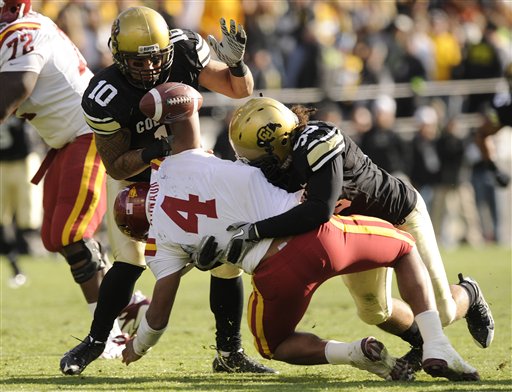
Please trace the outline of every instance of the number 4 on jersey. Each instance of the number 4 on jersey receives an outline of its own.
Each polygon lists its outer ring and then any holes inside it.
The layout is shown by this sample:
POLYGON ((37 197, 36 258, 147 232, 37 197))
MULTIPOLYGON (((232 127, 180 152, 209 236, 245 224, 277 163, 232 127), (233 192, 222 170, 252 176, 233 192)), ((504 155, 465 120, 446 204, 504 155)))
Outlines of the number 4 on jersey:
POLYGON ((204 202, 200 202, 198 196, 190 194, 188 200, 166 196, 162 204, 162 208, 173 222, 186 232, 198 234, 198 215, 205 215, 210 218, 217 218, 215 199, 208 200, 204 202), (186 217, 180 213, 181 212, 185 213, 186 217))

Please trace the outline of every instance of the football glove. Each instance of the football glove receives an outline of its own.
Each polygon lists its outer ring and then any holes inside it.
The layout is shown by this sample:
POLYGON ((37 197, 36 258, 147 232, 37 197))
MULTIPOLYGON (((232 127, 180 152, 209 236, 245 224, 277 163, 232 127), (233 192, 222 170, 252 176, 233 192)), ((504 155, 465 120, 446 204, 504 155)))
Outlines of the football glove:
POLYGON ((151 161, 153 159, 165 157, 170 155, 171 149, 169 137, 161 137, 163 138, 157 139, 148 146, 142 149, 141 154, 141 158, 144 163, 149 164, 151 161))
POLYGON ((230 20, 230 28, 229 33, 226 26, 226 22, 224 18, 220 18, 220 25, 223 37, 220 43, 211 35, 208 36, 208 42, 209 44, 215 52, 220 61, 224 62, 230 67, 237 67, 242 60, 244 55, 247 37, 242 25, 238 24, 238 32, 236 28, 236 24, 234 20, 230 20))
POLYGON ((251 223, 241 222, 237 222, 227 227, 227 231, 236 231, 232 236, 226 248, 225 254, 228 262, 235 264, 239 264, 252 247, 258 242, 260 238, 255 225, 251 223))
POLYGON ((214 236, 204 236, 200 242, 198 247, 196 251, 192 254, 192 260, 194 264, 199 270, 204 271, 208 271, 220 265, 223 254, 223 251, 217 250, 218 244, 214 236))

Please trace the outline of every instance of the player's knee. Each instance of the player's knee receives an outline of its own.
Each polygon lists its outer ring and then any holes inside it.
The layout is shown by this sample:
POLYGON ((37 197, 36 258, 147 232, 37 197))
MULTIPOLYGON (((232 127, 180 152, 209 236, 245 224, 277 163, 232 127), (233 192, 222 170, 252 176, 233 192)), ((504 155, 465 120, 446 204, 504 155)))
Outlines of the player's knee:
POLYGON ((243 274, 243 270, 239 269, 239 268, 231 264, 222 264, 222 265, 211 270, 211 272, 212 276, 223 279, 233 279, 238 277, 242 275, 243 274))
POLYGON ((95 276, 97 272, 105 268, 108 264, 103 255, 99 243, 92 239, 87 239, 85 240, 81 240, 72 244, 68 245, 61 249, 60 253, 64 256, 71 269, 71 272, 76 283, 80 284, 86 282, 95 276))
POLYGON ((385 322, 390 318, 391 314, 391 309, 378 306, 369 306, 367 307, 358 307, 358 317, 365 323, 369 325, 378 325, 385 322))
POLYGON ((51 237, 52 236, 48 234, 43 230, 41 233, 41 238, 44 248, 49 252, 55 253, 61 251, 63 247, 62 248, 62 243, 59 241, 53 241, 51 237))

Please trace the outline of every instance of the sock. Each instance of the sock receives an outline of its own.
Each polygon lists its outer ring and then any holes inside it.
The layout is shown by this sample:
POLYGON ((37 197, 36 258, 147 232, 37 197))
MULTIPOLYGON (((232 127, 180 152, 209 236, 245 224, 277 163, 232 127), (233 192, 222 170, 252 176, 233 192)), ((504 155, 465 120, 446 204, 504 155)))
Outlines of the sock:
POLYGON ((361 344, 361 340, 354 342, 349 343, 334 341, 336 340, 331 340, 326 343, 325 349, 325 356, 328 363, 337 365, 340 364, 351 364, 350 354, 356 350, 358 350, 361 344))
POLYGON ((88 303, 88 307, 92 315, 94 316, 94 313, 97 306, 97 302, 92 302, 94 303, 88 303))
POLYGON ((438 340, 443 340, 447 339, 443 332, 441 322, 439 317, 439 313, 435 310, 429 310, 421 313, 415 316, 415 320, 417 324, 422 337, 425 342, 430 342, 438 340))
POLYGON ((414 321, 410 328, 403 332, 402 334, 398 335, 401 339, 405 341, 414 347, 419 347, 421 348, 423 344, 423 340, 420 332, 418 326, 418 324, 414 321))
POLYGON ((241 349, 241 340, 240 329, 243 310, 243 282, 241 277, 230 279, 216 278, 212 274, 210 288, 210 308, 215 317, 216 325, 216 341, 217 349, 223 353, 230 353, 241 349))
POLYGON ((99 296, 96 309, 94 313, 94 318, 91 327, 90 334, 95 340, 105 342, 107 339, 116 319, 121 311, 127 306, 131 298, 134 288, 136 282, 144 270, 143 268, 122 262, 115 262, 106 274, 100 287, 99 296))

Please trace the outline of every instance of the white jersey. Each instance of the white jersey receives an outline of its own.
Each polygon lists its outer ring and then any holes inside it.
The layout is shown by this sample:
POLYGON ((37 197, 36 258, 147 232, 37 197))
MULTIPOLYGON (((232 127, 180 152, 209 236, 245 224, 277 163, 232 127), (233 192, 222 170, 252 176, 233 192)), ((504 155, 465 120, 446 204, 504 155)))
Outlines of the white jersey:
POLYGON ((32 94, 20 106, 16 112, 16 116, 28 119, 48 145, 54 148, 60 148, 72 141, 78 136, 91 132, 84 119, 81 107, 81 98, 93 74, 87 67, 85 60, 76 47, 64 33, 54 24, 52 20, 36 12, 31 12, 25 16, 7 25, 0 30, 0 72, 21 72, 28 71, 40 74, 32 94))
MULTIPOLYGON (((200 149, 193 149, 167 157, 161 165, 159 170, 153 173, 157 178, 158 188, 146 250, 146 261, 157 279, 164 277, 178 271, 190 260, 189 255, 196 249, 204 235, 212 235, 216 237, 219 248, 224 250, 233 233, 226 230, 229 225, 240 221, 255 222, 284 212, 299 204, 301 193, 291 194, 269 183, 260 170, 245 164, 221 159, 200 149)), ((267 251, 271 243, 271 239, 263 239, 247 254, 240 266, 245 272, 251 274, 267 251)))

